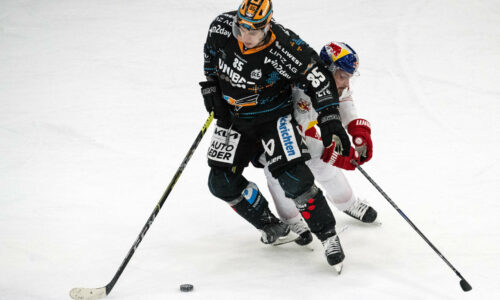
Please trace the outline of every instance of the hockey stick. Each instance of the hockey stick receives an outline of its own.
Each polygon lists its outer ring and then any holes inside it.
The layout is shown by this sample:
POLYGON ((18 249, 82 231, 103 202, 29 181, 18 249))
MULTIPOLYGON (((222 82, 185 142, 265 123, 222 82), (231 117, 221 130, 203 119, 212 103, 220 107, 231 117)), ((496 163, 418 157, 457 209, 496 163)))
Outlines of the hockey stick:
POLYGON ((425 241, 443 260, 455 273, 460 279, 460 285, 464 292, 471 291, 472 287, 464 278, 453 266, 440 252, 425 236, 413 223, 389 197, 368 174, 364 170, 357 162, 353 160, 352 162, 356 167, 384 197, 398 212, 409 224, 425 241))
POLYGON ((153 222, 166 200, 190 159, 211 123, 214 116, 212 111, 195 140, 168 186, 166 190, 142 229, 139 235, 134 243, 112 279, 106 286, 99 288, 73 288, 70 292, 70 297, 77 300, 93 300, 103 298, 109 294, 113 288, 122 273, 153 222))

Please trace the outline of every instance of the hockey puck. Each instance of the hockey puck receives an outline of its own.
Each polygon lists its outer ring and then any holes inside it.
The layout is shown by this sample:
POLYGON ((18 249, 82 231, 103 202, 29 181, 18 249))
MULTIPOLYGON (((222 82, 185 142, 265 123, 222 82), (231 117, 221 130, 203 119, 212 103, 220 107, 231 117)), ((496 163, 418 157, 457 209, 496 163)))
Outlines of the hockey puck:
POLYGON ((193 290, 193 285, 191 284, 181 284, 180 286, 180 290, 183 292, 189 292, 193 290))

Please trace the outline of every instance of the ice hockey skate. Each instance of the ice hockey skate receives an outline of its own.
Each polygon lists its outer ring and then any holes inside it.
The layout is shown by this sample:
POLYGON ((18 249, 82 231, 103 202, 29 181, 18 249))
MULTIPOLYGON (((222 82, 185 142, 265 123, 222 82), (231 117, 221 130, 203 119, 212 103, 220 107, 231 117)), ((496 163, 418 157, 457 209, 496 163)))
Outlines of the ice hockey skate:
POLYGON ((293 241, 297 236, 289 237, 290 229, 290 226, 284 223, 273 215, 272 214, 264 213, 263 217, 265 220, 266 225, 263 226, 260 230, 262 234, 261 238, 261 242, 265 244, 272 244, 274 245, 281 244, 293 241), (289 238, 292 240, 288 241, 289 238))
POLYGON ((372 207, 369 204, 366 200, 362 199, 356 198, 351 206, 347 209, 343 211, 343 212, 352 217, 364 223, 373 223, 376 221, 377 217, 377 211, 372 207))
POLYGON ((312 234, 307 225, 303 220, 304 219, 301 219, 295 223, 289 224, 291 231, 297 234, 298 236, 295 241, 295 243, 301 246, 304 246, 309 244, 313 241, 313 237, 312 234))
POLYGON ((325 249, 325 255, 329 264, 334 267, 338 274, 340 274, 342 270, 343 266, 343 261, 345 257, 343 250, 341 246, 340 241, 337 234, 336 234, 321 242, 325 249))

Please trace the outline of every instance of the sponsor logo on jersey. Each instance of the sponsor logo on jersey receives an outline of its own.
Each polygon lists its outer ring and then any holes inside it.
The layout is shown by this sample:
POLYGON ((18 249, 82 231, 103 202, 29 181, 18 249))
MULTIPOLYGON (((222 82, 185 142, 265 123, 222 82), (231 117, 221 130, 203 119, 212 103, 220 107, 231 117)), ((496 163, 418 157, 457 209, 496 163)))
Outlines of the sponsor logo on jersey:
POLYGON ((304 64, 298 59, 290 52, 284 47, 280 45, 278 41, 276 41, 275 45, 286 57, 298 66, 302 66, 304 64))
POLYGON ((282 64, 286 63, 286 60, 284 56, 276 50, 271 48, 270 50, 270 54, 274 55, 275 56, 279 59, 282 64))
POLYGON ((212 34, 213 33, 223 35, 229 37, 230 37, 232 33, 221 26, 222 25, 217 24, 219 25, 215 25, 210 28, 209 31, 210 37, 212 34))
POLYGON ((219 61, 218 68, 220 72, 220 78, 225 80, 231 83, 231 85, 237 87, 241 88, 246 89, 246 85, 247 83, 251 85, 256 83, 248 81, 231 67, 225 63, 225 61, 221 58, 219 58, 219 61))
POLYGON ((288 79, 291 79, 291 75, 287 73, 284 69, 284 68, 281 64, 277 63, 279 62, 275 59, 268 58, 267 55, 264 59, 264 64, 271 64, 278 73, 280 75, 288 79))
POLYGON ((224 99, 230 104, 237 107, 239 109, 242 107, 250 106, 254 106, 258 104, 258 102, 259 94, 256 94, 238 99, 236 99, 230 96, 224 95, 223 96, 224 99))
POLYGON ((215 21, 230 25, 232 26, 233 21, 234 17, 233 15, 227 14, 224 13, 224 14, 217 16, 215 21))
POLYGON ((233 18, 229 19, 231 20, 227 20, 227 19, 223 21, 223 23, 232 27, 233 25, 233 18))
POLYGON ((256 69, 252 71, 250 77, 255 80, 259 80, 262 76, 262 70, 260 69, 256 69))
POLYGON ((327 84, 327 85, 320 90, 316 92, 316 96, 318 103, 324 101, 325 99, 323 98, 330 99, 332 98, 332 94, 330 88, 330 83, 327 84))
POLYGON ((281 143, 286 155, 287 161, 292 160, 301 156, 297 141, 294 134, 293 128, 290 122, 291 116, 289 115, 284 117, 279 118, 278 122, 277 127, 279 134, 281 143))
POLYGON ((274 55, 277 59, 277 63, 278 61, 288 69, 294 73, 297 73, 297 68, 290 63, 289 62, 285 56, 276 50, 274 49, 270 49, 270 54, 274 55))
POLYGON ((268 156, 272 156, 274 153, 275 148, 275 144, 274 139, 270 139, 269 141, 265 142, 262 139, 262 144, 264 149, 268 156))
POLYGON ((247 85, 245 84, 238 83, 234 83, 230 77, 224 74, 219 74, 220 79, 224 80, 230 84, 234 87, 245 89, 247 88, 247 85))

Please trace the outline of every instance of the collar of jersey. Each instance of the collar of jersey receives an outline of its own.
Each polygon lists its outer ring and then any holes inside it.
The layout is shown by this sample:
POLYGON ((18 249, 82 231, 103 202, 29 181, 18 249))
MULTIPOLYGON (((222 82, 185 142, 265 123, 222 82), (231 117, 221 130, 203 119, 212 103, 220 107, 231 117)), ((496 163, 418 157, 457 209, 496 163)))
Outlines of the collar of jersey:
POLYGON ((270 30, 271 36, 268 42, 265 44, 255 48, 245 50, 244 48, 244 44, 239 40, 238 39, 238 43, 241 53, 245 55, 256 53, 266 48, 274 42, 276 38, 275 34, 270 30))

